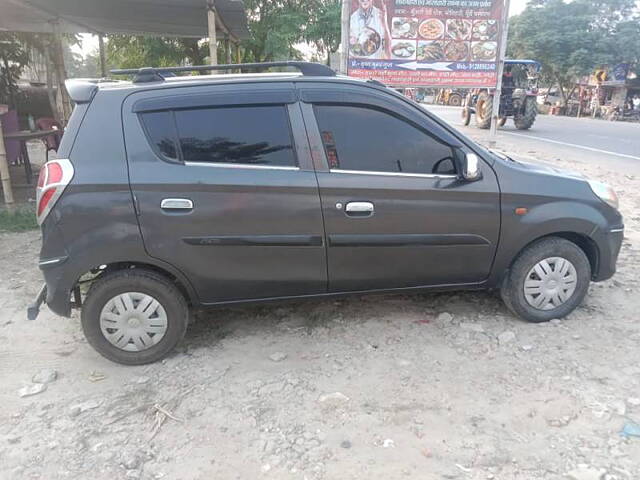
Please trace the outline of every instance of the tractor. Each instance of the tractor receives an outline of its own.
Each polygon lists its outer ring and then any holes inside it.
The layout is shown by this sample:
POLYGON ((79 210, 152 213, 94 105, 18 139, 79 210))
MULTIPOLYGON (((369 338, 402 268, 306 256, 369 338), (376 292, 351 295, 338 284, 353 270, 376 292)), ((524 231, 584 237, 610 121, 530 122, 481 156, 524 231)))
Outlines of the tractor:
MULTIPOLYGON (((526 130, 533 125, 537 112, 536 98, 538 87, 538 78, 541 65, 535 60, 505 60, 499 109, 498 126, 503 126, 506 122, 508 117, 513 117, 514 123, 517 129, 526 130)), ((464 125, 470 125, 471 115, 475 113, 475 123, 478 128, 485 129, 490 128, 494 97, 494 90, 483 88, 470 90, 466 96, 463 105, 462 116, 464 125)))

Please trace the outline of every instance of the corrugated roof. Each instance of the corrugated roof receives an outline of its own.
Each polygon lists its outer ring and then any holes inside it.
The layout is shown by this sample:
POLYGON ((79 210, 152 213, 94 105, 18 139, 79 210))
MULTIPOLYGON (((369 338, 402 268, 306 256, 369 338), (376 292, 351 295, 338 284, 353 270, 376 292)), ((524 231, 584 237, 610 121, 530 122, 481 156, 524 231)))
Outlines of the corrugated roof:
MULTIPOLYGON (((207 37, 207 0, 163 0, 159 1, 147 0, 0 0, 0 30, 39 32, 51 33, 52 29, 51 22, 58 20, 61 31, 69 33, 103 33, 152 34, 168 36, 207 37)), ((220 21, 235 38, 241 39, 249 37, 246 13, 242 0, 215 0, 214 2, 220 21)))

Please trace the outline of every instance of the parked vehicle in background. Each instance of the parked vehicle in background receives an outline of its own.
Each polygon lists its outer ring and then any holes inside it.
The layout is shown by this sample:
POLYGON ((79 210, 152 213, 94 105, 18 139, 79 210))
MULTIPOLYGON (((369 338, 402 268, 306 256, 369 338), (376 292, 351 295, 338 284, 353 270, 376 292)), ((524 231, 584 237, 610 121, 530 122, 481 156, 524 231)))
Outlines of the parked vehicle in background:
POLYGON ((445 105, 456 106, 461 106, 464 98, 466 94, 466 90, 462 89, 440 89, 436 97, 436 103, 445 105))
POLYGON ((499 289, 508 309, 528 321, 541 322, 567 315, 582 302, 590 284, 613 276, 624 229, 615 193, 606 185, 554 169, 519 162, 484 149, 412 101, 380 83, 340 77, 323 65, 300 62, 276 62, 268 64, 233 65, 229 68, 293 67, 301 73, 205 75, 167 78, 166 72, 197 71, 228 68, 207 66, 119 71, 136 75, 132 82, 69 81, 68 90, 76 105, 57 155, 42 168, 38 184, 37 213, 43 240, 39 265, 46 283, 28 313, 34 319, 43 300, 58 315, 69 316, 73 308, 80 308, 82 326, 88 342, 105 357, 124 364, 142 364, 162 359, 183 338, 193 309, 211 306, 376 292, 466 289, 499 289))
POLYGON ((549 106, 558 104, 563 102, 562 96, 558 88, 552 87, 553 88, 539 89, 536 100, 539 105, 545 105, 549 106))
MULTIPOLYGON (((505 60, 505 71, 503 75, 499 109, 499 126, 503 126, 511 116, 517 129, 524 130, 530 129, 535 121, 537 112, 536 101, 538 78, 541 64, 532 60, 505 60)), ((463 124, 468 126, 474 113, 477 128, 487 129, 490 127, 494 98, 494 91, 489 89, 471 89, 465 98, 462 112, 463 124)))

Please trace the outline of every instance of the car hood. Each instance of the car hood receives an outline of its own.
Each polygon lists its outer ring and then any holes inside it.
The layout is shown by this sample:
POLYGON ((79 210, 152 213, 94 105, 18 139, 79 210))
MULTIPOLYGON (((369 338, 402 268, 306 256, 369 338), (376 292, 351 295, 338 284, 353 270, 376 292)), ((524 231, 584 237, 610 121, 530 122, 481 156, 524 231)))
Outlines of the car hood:
POLYGON ((585 176, 578 172, 559 168, 543 162, 537 163, 532 163, 516 160, 500 152, 493 150, 489 150, 497 157, 511 168, 513 168, 527 172, 544 174, 557 176, 567 178, 582 180, 588 180, 585 176))
POLYGON ((586 177, 581 173, 565 169, 555 167, 548 164, 542 163, 536 163, 520 162, 518 161, 513 163, 517 164, 521 168, 528 171, 540 173, 544 173, 557 176, 582 180, 586 180, 586 177))

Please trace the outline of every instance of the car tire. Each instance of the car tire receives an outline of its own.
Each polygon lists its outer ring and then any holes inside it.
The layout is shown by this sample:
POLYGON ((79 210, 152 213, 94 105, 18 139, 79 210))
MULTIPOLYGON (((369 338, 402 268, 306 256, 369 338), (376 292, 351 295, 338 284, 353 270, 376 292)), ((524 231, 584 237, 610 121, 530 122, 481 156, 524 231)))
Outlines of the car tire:
POLYGON ((501 296, 507 307, 516 315, 530 322, 539 323, 566 316, 574 310, 583 300, 588 290, 591 277, 591 267, 587 257, 580 247, 565 239, 557 237, 547 237, 534 243, 521 252, 510 269, 501 289, 501 296))
POLYGON ((121 364, 130 365, 140 365, 155 362, 165 357, 184 337, 188 323, 189 311, 186 300, 175 284, 161 274, 145 269, 132 268, 103 274, 92 284, 82 307, 81 316, 82 327, 86 338, 96 351, 108 359, 121 364))

